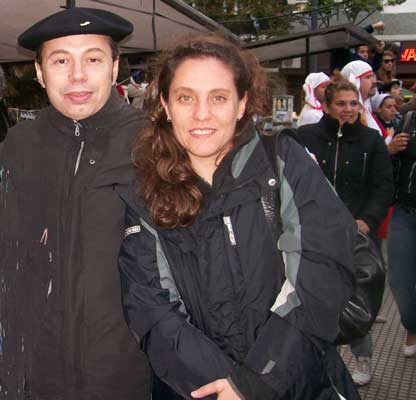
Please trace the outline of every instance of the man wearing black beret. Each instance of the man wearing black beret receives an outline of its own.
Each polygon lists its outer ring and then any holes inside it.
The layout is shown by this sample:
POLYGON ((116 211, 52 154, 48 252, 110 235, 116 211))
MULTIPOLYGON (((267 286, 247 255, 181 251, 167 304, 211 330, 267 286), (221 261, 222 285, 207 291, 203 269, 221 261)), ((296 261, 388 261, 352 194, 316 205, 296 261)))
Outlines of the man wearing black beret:
POLYGON ((124 103, 113 87, 118 73, 118 42, 133 31, 133 26, 125 19, 106 11, 86 8, 74 8, 57 13, 37 23, 19 37, 20 46, 36 51, 35 64, 39 83, 46 89, 51 105, 42 111, 36 120, 22 123, 10 130, 0 156, 0 398, 42 400, 138 400, 150 398, 149 370, 144 357, 129 332, 122 313, 117 257, 124 226, 124 208, 118 194, 135 177, 130 162, 130 144, 143 122, 137 111, 124 103))

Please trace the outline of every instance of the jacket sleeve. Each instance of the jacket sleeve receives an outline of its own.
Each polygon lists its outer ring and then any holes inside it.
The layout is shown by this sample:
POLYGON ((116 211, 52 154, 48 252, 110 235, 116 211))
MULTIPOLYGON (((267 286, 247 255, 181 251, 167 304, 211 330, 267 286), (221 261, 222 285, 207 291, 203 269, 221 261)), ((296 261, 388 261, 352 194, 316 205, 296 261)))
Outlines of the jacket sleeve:
POLYGON ((357 219, 361 219, 365 221, 373 232, 378 229, 378 227, 387 213, 388 207, 392 204, 394 195, 394 188, 392 162, 385 144, 381 136, 377 134, 375 141, 375 147, 374 152, 369 162, 367 174, 367 184, 369 196, 368 196, 363 210, 361 214, 357 216, 357 219))
POLYGON ((338 198, 326 180, 319 167, 295 141, 281 134, 277 144, 277 155, 280 173, 281 216, 283 232, 278 242, 278 248, 282 251, 285 264, 286 280, 271 309, 271 315, 246 357, 244 365, 235 367, 230 377, 249 399, 260 399, 243 381, 259 379, 271 387, 277 394, 276 399, 285 398, 294 388, 299 386, 299 381, 308 381, 317 369, 317 353, 324 352, 329 343, 335 340, 339 331, 339 318, 355 288, 355 277, 353 265, 353 249, 356 233, 356 224, 349 212, 338 198))
POLYGON ((127 236, 123 242, 119 258, 124 312, 129 327, 147 355, 154 371, 160 378, 186 399, 191 399, 191 391, 217 379, 226 377, 234 364, 215 343, 190 323, 183 304, 178 292, 156 231, 142 220, 128 207, 126 215, 127 236))

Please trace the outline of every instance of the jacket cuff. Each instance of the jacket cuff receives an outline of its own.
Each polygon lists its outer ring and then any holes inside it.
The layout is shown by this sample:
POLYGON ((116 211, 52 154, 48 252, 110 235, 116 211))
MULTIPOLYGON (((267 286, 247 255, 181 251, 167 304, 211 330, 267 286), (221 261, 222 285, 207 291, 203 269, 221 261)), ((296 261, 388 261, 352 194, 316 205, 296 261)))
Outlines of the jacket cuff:
POLYGON ((273 400, 277 394, 269 385, 262 380, 260 376, 250 369, 243 365, 236 365, 227 379, 230 384, 239 397, 243 400, 273 400))
POLYGON ((282 398, 298 381, 306 381, 310 372, 314 370, 319 363, 319 353, 321 353, 320 342, 316 339, 308 336, 293 326, 288 321, 273 313, 263 328, 254 344, 251 348, 244 362, 245 367, 255 373, 262 381, 276 392, 276 398, 282 398))

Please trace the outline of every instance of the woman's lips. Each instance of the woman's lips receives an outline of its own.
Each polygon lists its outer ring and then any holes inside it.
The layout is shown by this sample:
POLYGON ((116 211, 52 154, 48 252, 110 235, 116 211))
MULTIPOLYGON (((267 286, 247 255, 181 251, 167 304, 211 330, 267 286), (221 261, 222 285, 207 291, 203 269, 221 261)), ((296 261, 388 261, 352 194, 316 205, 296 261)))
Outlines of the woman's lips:
POLYGON ((71 102, 76 103, 84 103, 88 101, 92 95, 92 92, 90 91, 73 91, 75 92, 70 92, 65 94, 64 97, 70 100, 71 102))
POLYGON ((197 129, 191 129, 190 132, 191 135, 196 136, 202 137, 212 135, 214 132, 215 134, 215 129, 207 128, 199 128, 197 129))

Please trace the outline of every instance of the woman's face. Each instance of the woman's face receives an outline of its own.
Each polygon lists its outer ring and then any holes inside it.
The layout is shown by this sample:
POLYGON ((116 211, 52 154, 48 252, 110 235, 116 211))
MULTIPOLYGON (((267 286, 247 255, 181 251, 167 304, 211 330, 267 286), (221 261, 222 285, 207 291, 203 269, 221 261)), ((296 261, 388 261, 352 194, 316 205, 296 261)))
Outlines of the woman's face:
POLYGON ((391 121, 395 118, 396 114, 396 107, 395 109, 396 102, 394 98, 386 98, 382 103, 378 110, 377 110, 382 119, 386 122, 390 122, 391 121))
POLYGON ((193 167, 197 172, 206 166, 211 166, 217 164, 231 148, 237 120, 243 116, 245 110, 246 98, 239 99, 232 72, 224 63, 214 58, 205 58, 188 59, 178 66, 175 73, 169 89, 169 97, 166 102, 163 98, 161 100, 166 112, 167 116, 171 121, 175 137, 187 152, 190 158, 193 167))
POLYGON ((325 105, 325 111, 332 117, 338 120, 341 127, 345 122, 353 123, 357 120, 361 107, 359 102, 358 95, 354 91, 348 90, 342 90, 334 93, 334 97, 331 103, 325 105))

